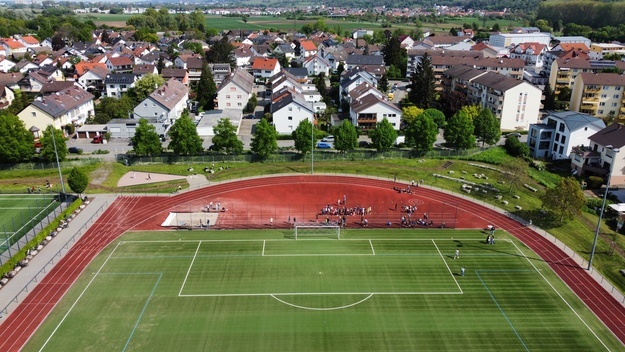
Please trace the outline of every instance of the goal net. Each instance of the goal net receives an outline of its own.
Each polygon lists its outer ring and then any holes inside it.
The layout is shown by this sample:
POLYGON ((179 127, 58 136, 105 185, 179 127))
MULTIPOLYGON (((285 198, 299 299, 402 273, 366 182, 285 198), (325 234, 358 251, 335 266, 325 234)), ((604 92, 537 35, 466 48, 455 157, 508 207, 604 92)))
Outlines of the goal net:
POLYGON ((304 224, 296 223, 294 226, 294 235, 295 239, 312 238, 327 238, 340 239, 340 226, 336 225, 328 224, 314 224, 308 223, 304 224))

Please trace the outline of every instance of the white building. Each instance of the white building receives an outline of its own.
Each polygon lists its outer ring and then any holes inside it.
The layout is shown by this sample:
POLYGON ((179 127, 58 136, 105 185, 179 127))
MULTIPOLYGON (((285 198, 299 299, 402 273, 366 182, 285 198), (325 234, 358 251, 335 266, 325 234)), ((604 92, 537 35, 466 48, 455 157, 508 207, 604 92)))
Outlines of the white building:
POLYGON ((552 112, 544 118, 540 124, 533 124, 530 126, 527 143, 530 149, 530 155, 534 158, 557 160, 566 159, 570 158, 574 148, 588 144, 588 138, 592 135, 605 128, 605 123, 600 119, 587 114, 568 111, 561 111, 557 112, 552 112))
POLYGON ((521 33, 517 34, 511 33, 502 33, 494 34, 490 35, 488 44, 492 46, 499 47, 505 47, 507 48, 511 46, 527 42, 535 42, 549 46, 551 39, 551 34, 544 32, 540 32, 538 33, 521 33))
POLYGON ((352 124, 355 126, 365 130, 375 129, 377 123, 386 118, 395 130, 399 130, 401 125, 402 111, 393 104, 388 101, 381 98, 374 94, 368 94, 352 101, 350 105, 350 116, 352 124))
POLYGON ((35 99, 36 100, 17 115, 25 124, 26 128, 36 127, 40 130, 45 130, 48 125, 52 125, 55 129, 60 129, 68 124, 81 125, 85 123, 86 119, 94 114, 93 95, 78 87, 74 86, 57 93, 35 99))
POLYGON ((314 115, 315 111, 312 103, 306 101, 302 95, 294 90, 286 88, 279 92, 275 93, 271 105, 271 110, 273 117, 273 122, 277 132, 280 134, 291 134, 297 127, 302 120, 309 120, 312 124, 314 121, 314 115))
POLYGON ((253 94, 254 82, 254 77, 244 69, 236 69, 227 79, 222 82, 217 91, 217 95, 218 109, 236 109, 240 110, 244 109, 247 103, 253 94))

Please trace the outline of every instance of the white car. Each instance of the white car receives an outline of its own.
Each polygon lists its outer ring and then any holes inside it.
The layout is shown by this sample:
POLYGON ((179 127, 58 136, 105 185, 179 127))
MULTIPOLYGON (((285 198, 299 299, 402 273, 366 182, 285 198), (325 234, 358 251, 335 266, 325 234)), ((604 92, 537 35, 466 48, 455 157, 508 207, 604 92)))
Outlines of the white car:
POLYGON ((332 142, 333 144, 334 140, 334 136, 333 135, 329 135, 329 136, 322 138, 322 142, 332 142))

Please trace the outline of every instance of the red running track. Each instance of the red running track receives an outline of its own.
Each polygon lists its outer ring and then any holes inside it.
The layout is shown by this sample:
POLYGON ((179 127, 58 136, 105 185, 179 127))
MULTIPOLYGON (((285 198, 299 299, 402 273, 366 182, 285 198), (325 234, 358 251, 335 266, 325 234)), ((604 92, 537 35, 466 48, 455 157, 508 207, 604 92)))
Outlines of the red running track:
MULTIPOLYGON (((504 229, 519 239, 546 261, 565 283, 569 286, 621 341, 625 344, 625 308, 619 303, 558 247, 537 233, 500 213, 467 200, 426 188, 413 189, 413 194, 399 193, 391 189, 396 186, 406 187, 395 182, 347 176, 310 176, 282 176, 252 179, 236 182, 220 184, 167 198, 153 197, 120 197, 114 202, 65 256, 0 325, 0 351, 19 351, 87 266, 99 252, 124 232, 131 229, 157 229, 169 212, 184 207, 201 207, 211 201, 222 201, 229 209, 220 221, 224 228, 266 227, 267 215, 275 217, 274 226, 289 226, 284 219, 293 214, 295 208, 302 220, 312 220, 320 207, 329 203, 334 203, 345 194, 348 206, 371 206, 370 226, 384 227, 388 218, 395 223, 402 214, 394 211, 393 203, 406 204, 417 204, 420 218, 422 209, 430 209, 430 216, 435 222, 450 221, 458 228, 482 228, 488 223, 504 229), (259 203, 271 206, 264 212, 250 211, 250 207, 259 203)), ((350 226, 358 226, 356 220, 349 220, 350 226)))

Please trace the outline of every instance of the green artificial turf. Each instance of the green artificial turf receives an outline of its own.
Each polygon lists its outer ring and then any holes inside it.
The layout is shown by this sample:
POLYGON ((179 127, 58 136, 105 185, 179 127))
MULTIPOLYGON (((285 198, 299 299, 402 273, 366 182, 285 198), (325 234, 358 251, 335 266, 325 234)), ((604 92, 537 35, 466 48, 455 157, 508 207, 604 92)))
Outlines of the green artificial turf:
POLYGON ((12 195, 4 194, 0 196, 0 229, 0 253, 4 251, 11 245, 17 241, 57 207, 59 203, 55 202, 51 202, 53 195, 47 194, 20 194, 12 195))
POLYGON ((340 240, 312 236, 293 241, 291 231, 270 230, 256 231, 130 232, 106 248, 91 264, 28 343, 25 350, 63 351, 72 345, 72 350, 111 351, 414 351, 593 351, 622 349, 622 345, 536 255, 506 234, 498 232, 495 245, 484 244, 485 234, 475 230, 374 230, 343 230, 340 240), (460 259, 453 259, 456 248, 460 250, 460 259), (466 276, 460 276, 460 267, 466 267, 466 276))

